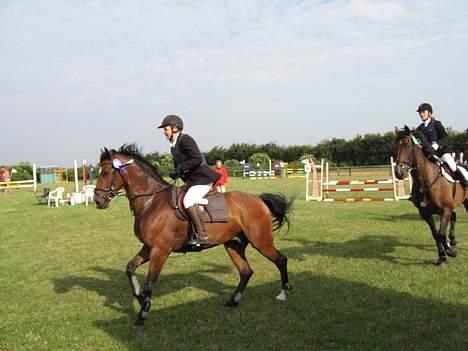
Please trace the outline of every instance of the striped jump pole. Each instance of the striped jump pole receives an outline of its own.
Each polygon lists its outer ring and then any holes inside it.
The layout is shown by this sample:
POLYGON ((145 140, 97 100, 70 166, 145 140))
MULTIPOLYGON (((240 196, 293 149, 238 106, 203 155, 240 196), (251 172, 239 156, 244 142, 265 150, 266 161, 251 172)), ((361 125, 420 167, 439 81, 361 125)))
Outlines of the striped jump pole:
MULTIPOLYGON (((398 201, 404 199, 408 199, 409 195, 406 194, 405 185, 405 180, 398 180, 395 176, 395 164, 392 157, 390 159, 390 170, 393 177, 386 179, 371 179, 349 180, 330 180, 330 170, 329 163, 322 160, 320 182, 320 195, 315 197, 309 195, 309 184, 311 181, 311 172, 307 172, 306 195, 306 200, 312 200, 328 202, 383 202, 398 201), (393 197, 364 197, 342 198, 332 198, 331 193, 341 193, 346 192, 352 193, 357 192, 361 193, 370 192, 388 192, 392 193, 393 197), (360 187, 351 187, 341 188, 337 186, 354 186, 360 187), (378 185, 375 187, 365 187, 370 185, 378 185), (387 184, 392 186, 378 186, 387 184)), ((412 185, 411 177, 408 178, 410 189, 412 185)), ((318 183, 318 177, 315 176, 316 183, 318 183)))

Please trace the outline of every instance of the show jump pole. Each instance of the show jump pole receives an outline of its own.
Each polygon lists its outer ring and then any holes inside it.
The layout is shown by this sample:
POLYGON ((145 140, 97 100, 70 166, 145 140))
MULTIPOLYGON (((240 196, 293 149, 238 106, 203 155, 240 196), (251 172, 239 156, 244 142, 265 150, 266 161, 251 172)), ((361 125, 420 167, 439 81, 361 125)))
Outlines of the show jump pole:
POLYGON ((78 171, 77 160, 74 160, 74 176, 75 188, 75 192, 77 193, 79 192, 78 175, 78 171))

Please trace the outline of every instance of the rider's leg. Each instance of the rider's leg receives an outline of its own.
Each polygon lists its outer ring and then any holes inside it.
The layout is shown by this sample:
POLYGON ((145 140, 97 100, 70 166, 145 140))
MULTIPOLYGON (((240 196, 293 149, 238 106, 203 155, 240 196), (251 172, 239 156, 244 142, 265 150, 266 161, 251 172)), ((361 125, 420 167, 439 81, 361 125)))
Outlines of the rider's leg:
POLYGON ((466 186, 468 183, 468 171, 462 167, 458 168, 453 158, 450 153, 446 153, 442 155, 441 160, 445 162, 450 168, 454 174, 457 179, 466 186))
POLYGON ((199 207, 199 203, 203 203, 203 197, 208 193, 212 186, 212 183, 207 185, 197 185, 190 187, 185 196, 183 202, 188 214, 189 214, 194 230, 194 238, 187 243, 190 245, 202 245, 209 244, 208 238, 208 234, 206 231, 202 217, 201 211, 199 207))

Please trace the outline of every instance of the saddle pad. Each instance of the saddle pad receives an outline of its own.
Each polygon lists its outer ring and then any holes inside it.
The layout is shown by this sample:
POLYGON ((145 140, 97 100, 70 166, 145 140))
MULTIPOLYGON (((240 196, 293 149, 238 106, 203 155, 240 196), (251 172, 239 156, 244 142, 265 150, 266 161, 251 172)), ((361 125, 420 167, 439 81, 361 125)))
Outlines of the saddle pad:
MULTIPOLYGON (((228 214, 226 198, 224 193, 219 193, 210 191, 210 193, 205 197, 208 201, 207 205, 203 206, 202 216, 205 223, 226 222, 228 221, 228 214)), ((170 191, 169 201, 171 206, 175 211, 176 216, 181 220, 188 221, 189 217, 183 206, 183 199, 186 192, 184 188, 173 186, 170 191)))
POLYGON ((455 183, 456 181, 453 177, 452 171, 450 169, 445 163, 441 163, 443 164, 439 164, 441 174, 445 179, 451 183, 455 183))

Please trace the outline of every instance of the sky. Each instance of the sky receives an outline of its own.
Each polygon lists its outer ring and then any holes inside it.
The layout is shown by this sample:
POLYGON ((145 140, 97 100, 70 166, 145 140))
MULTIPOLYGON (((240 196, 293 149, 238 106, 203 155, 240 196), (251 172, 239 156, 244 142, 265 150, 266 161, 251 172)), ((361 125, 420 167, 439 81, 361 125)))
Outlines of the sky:
POLYGON ((430 102, 434 108, 434 114, 448 127, 461 131, 468 127, 468 2, 464 0, 407 0, 265 1, 231 0, 167 1, 56 1, 0 0, 0 164, 13 164, 23 161, 44 165, 55 164, 71 168, 74 159, 96 163, 102 147, 116 148, 125 143, 137 142, 145 152, 169 152, 169 146, 157 126, 166 114, 177 114, 185 120, 185 132, 194 137, 202 150, 239 143, 315 144, 334 137, 352 138, 358 134, 389 132, 396 126, 420 124, 416 110, 420 102, 430 102))

